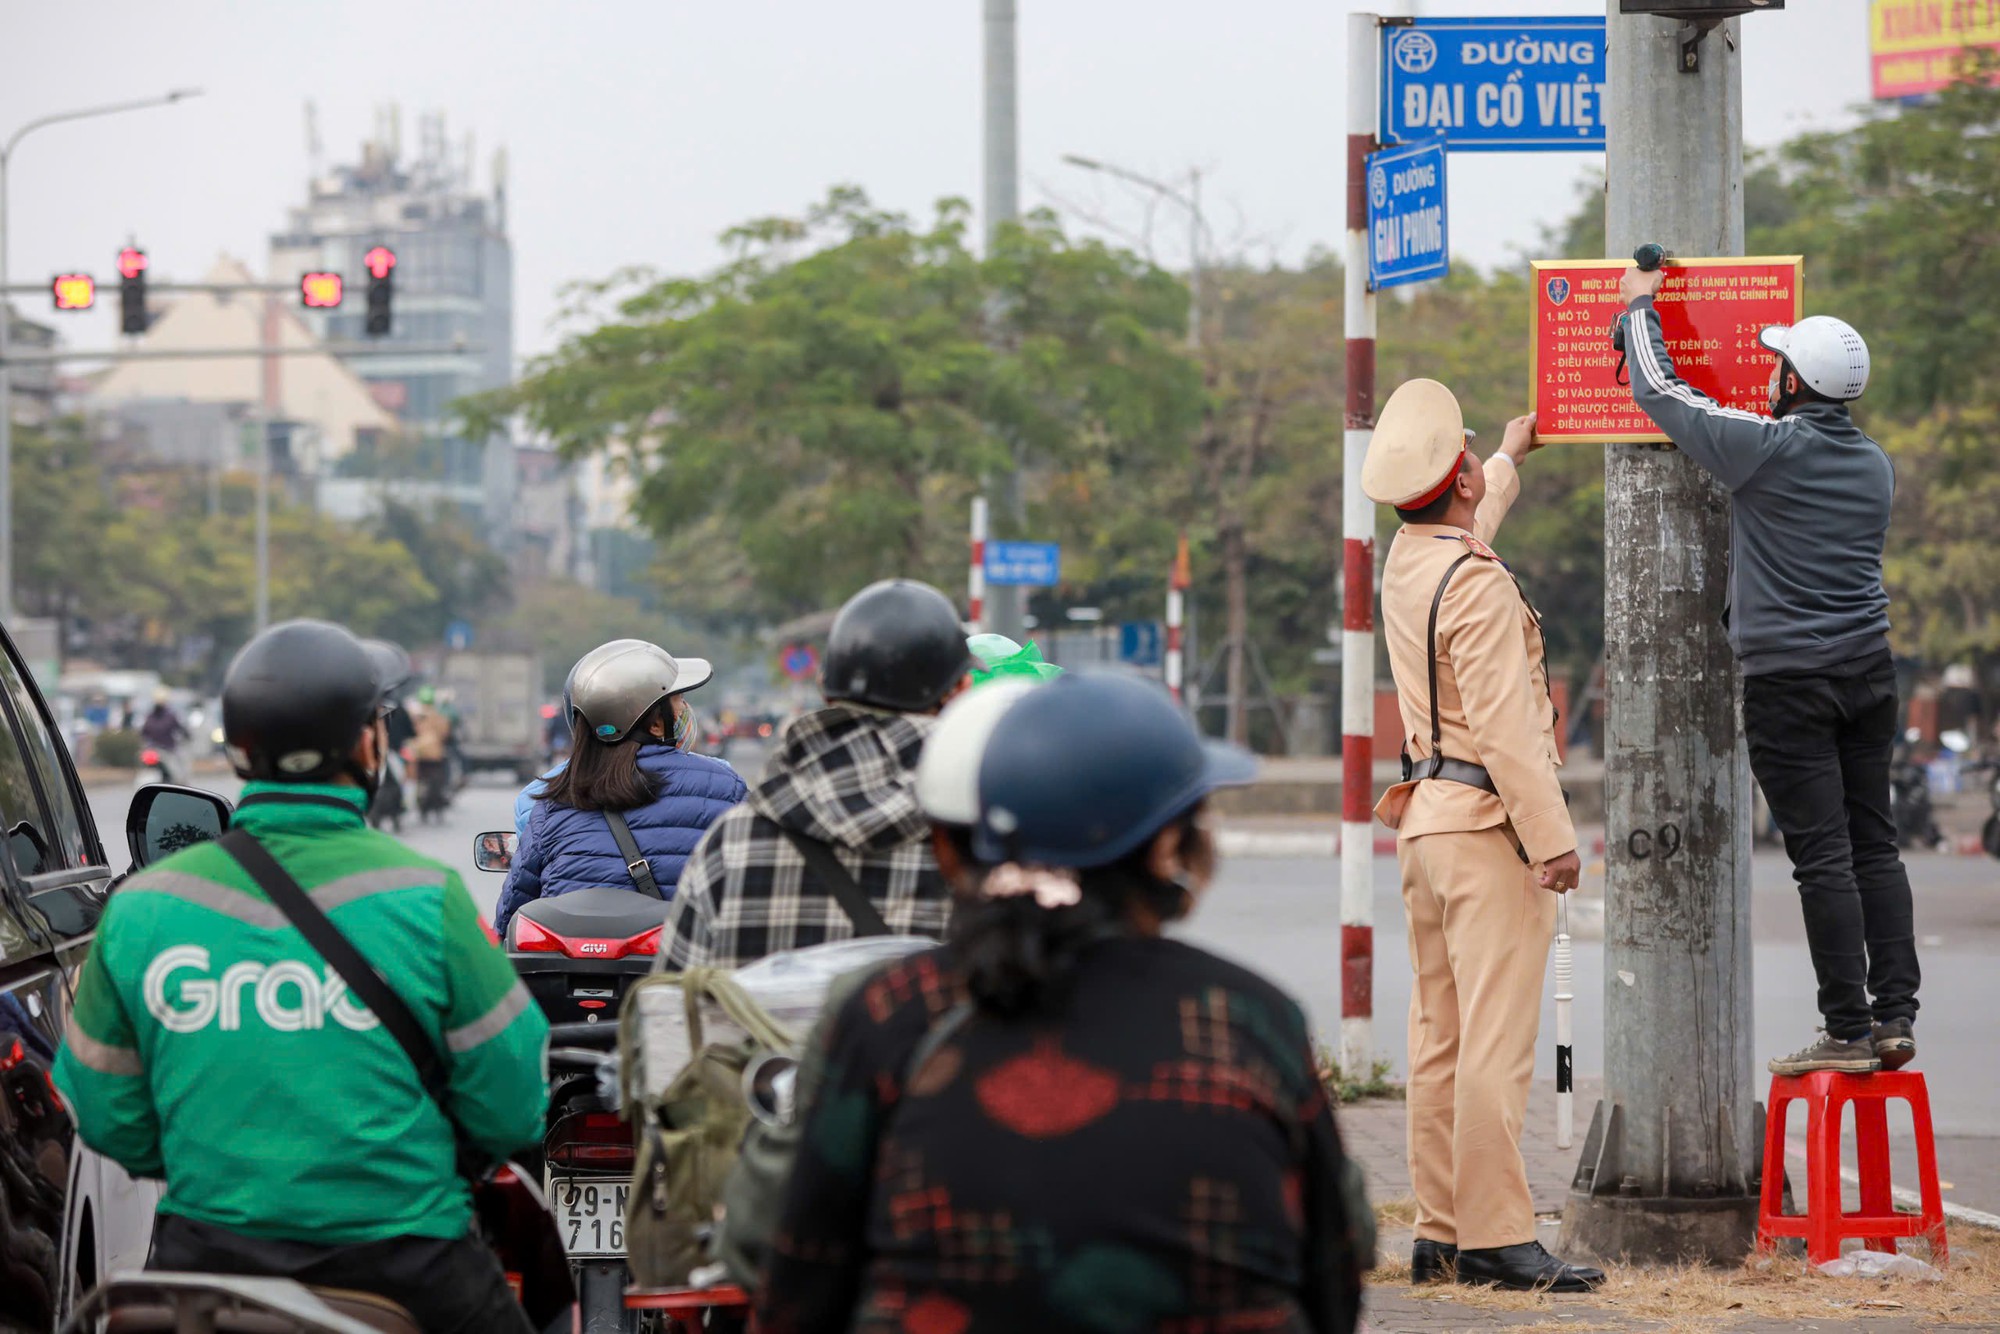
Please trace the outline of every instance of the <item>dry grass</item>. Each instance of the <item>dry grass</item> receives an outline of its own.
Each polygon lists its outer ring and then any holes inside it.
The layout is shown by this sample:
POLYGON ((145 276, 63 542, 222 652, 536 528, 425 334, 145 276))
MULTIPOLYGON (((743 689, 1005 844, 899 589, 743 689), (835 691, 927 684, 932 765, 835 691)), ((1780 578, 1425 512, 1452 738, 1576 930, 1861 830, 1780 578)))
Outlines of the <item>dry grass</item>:
MULTIPOLYGON (((1877 1317, 1919 1318, 1934 1326, 1993 1321, 2000 1316, 2000 1233, 1956 1227, 1949 1232, 1950 1262, 1943 1281, 1833 1279, 1812 1271, 1803 1259, 1780 1255, 1750 1260, 1738 1269, 1612 1267, 1605 1288, 1585 1298, 1441 1285, 1409 1290, 1409 1297, 1494 1312, 1578 1310, 1578 1319, 1534 1325, 1534 1330, 1616 1328, 1627 1322, 1648 1322, 1674 1334, 1703 1334, 1744 1319, 1849 1320, 1877 1317), (1620 1323, 1609 1326, 1588 1322, 1614 1312, 1620 1323)), ((1384 1286, 1408 1285, 1407 1256, 1372 1273, 1371 1280, 1384 1286)), ((1913 1242, 1908 1249, 1919 1258, 1929 1258, 1923 1242, 1913 1242)))
POLYGON ((1414 1227, 1417 1215, 1417 1203, 1413 1197, 1405 1196, 1376 1203, 1374 1209, 1378 1230, 1414 1227))

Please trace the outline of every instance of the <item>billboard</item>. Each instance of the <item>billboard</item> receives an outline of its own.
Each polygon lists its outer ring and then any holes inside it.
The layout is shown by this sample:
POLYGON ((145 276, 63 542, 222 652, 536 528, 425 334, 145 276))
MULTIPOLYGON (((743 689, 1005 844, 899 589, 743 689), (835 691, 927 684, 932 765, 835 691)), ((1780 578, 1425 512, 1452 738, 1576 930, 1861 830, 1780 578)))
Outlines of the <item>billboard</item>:
MULTIPOLYGON (((1618 299, 1618 281, 1629 260, 1534 261, 1531 388, 1539 438, 1551 441, 1664 442, 1666 438, 1635 403, 1628 382, 1622 383, 1608 333, 1623 309, 1618 299)), ((1669 260, 1666 283, 1655 303, 1676 370, 1684 380, 1725 407, 1767 413, 1772 354, 1756 340, 1767 325, 1796 323, 1801 313, 1802 258, 1790 256, 1669 260)))
POLYGON ((2000 48, 2000 0, 1871 0, 1870 39, 1873 96, 1879 100, 1901 99, 1935 92, 1957 79, 1964 54, 1975 48, 2000 48))

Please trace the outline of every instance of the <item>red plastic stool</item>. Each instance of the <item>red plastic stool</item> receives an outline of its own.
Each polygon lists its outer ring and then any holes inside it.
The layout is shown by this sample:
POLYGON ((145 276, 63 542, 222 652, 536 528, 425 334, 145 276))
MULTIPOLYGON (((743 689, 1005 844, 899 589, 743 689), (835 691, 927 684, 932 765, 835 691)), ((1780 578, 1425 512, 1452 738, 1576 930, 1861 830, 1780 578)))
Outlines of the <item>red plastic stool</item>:
POLYGON ((1897 1237, 1926 1236, 1934 1266, 1945 1268, 1948 1254, 1927 1087, 1922 1073, 1902 1071, 1860 1075, 1825 1072, 1796 1077, 1774 1076, 1769 1096, 1758 1248, 1768 1252, 1780 1237, 1804 1237, 1810 1262, 1816 1265, 1839 1258, 1843 1238, 1860 1237, 1869 1249, 1895 1253, 1897 1237), (1892 1195, 1886 1104, 1894 1098, 1908 1102, 1913 1115, 1920 1180, 1921 1214, 1912 1216, 1895 1212, 1892 1195), (1807 1103, 1807 1210, 1803 1215, 1782 1212, 1787 1113, 1795 1100, 1807 1103), (1852 1214, 1843 1211, 1840 1153, 1843 1110, 1853 1104, 1861 1208, 1852 1214))

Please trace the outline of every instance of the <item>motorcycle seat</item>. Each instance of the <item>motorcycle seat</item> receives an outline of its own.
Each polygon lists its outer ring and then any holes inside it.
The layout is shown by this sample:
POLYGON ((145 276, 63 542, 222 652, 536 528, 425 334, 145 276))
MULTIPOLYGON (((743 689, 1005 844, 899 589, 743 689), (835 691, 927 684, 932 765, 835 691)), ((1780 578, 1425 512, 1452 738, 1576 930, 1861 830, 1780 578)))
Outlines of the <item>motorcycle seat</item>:
POLYGON ((565 938, 628 939, 664 924, 670 904, 630 888, 596 887, 531 901, 520 908, 517 914, 565 938))
MULTIPOLYGON (((300 1322, 310 1314, 289 1315, 277 1310, 235 1305, 226 1298, 198 1316, 192 1326, 183 1322, 199 1308, 161 1300, 117 1300, 109 1308, 102 1328, 109 1334, 177 1334, 190 1328, 217 1334, 297 1334, 302 1328, 322 1328, 317 1324, 306 1326, 300 1322)), ((341 1289, 309 1288, 322 1307, 379 1334, 423 1334, 422 1328, 402 1305, 375 1294, 341 1289)))

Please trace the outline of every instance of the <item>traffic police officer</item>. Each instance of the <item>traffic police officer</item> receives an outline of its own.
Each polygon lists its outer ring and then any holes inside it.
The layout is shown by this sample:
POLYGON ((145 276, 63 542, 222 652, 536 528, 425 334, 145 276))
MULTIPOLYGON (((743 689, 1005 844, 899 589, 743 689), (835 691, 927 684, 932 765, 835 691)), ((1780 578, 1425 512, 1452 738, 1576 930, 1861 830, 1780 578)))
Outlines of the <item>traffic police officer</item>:
POLYGON ((1488 544, 1519 491, 1518 466, 1537 445, 1532 415, 1509 422, 1500 451, 1482 467, 1472 455, 1459 403, 1443 384, 1421 378, 1401 385, 1383 409, 1364 465, 1363 486, 1370 499, 1394 506, 1403 522, 1385 561, 1381 592, 1384 629, 1403 722, 1405 781, 1390 788, 1376 810, 1396 833, 1414 978, 1409 1028, 1408 1155, 1418 1210, 1411 1271, 1417 1283, 1445 1277, 1454 1261, 1459 1282, 1586 1291, 1604 1281, 1601 1271, 1564 1264, 1536 1242, 1534 1212, 1518 1143, 1532 1074, 1543 980, 1558 894, 1575 887, 1580 871, 1576 838, 1558 781, 1554 723, 1539 619, 1509 570, 1488 544))

